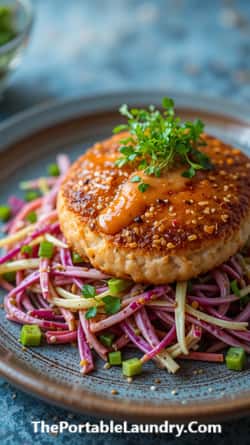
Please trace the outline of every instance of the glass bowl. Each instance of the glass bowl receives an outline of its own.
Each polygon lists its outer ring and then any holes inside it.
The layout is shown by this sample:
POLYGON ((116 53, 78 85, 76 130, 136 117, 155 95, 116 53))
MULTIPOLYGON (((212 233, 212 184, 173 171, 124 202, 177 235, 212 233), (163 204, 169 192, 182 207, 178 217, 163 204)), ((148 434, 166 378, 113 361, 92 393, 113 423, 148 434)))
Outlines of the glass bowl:
POLYGON ((0 0, 0 7, 6 6, 13 8, 13 20, 16 36, 6 43, 0 45, 0 93, 2 93, 5 87, 10 74, 14 70, 15 70, 21 61, 23 52, 28 43, 33 21, 33 8, 30 0, 0 0))

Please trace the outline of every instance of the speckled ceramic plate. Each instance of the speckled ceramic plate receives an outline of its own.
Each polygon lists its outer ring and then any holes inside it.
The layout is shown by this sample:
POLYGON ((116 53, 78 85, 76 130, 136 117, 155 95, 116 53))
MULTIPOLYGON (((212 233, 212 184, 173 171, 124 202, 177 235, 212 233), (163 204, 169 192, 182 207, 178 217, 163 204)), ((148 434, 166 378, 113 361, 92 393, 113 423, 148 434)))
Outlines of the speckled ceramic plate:
MULTIPOLYGON (((250 412, 250 368, 240 373, 230 371, 222 364, 201 364, 185 361, 180 372, 176 376, 169 375, 163 370, 156 369, 153 364, 148 364, 143 374, 130 385, 121 375, 120 369, 103 370, 103 363, 98 362, 95 373, 83 378, 79 373, 79 361, 77 349, 72 346, 46 346, 22 351, 18 341, 20 326, 5 320, 4 311, 0 309, 0 373, 8 380, 22 389, 50 402, 84 413, 111 417, 155 422, 164 419, 179 421, 191 419, 210 420, 239 416, 250 412), (112 389, 118 390, 116 395, 111 394, 112 389), (155 379, 160 379, 161 383, 155 384, 155 379), (157 388, 154 392, 151 388, 152 384, 157 388)), ((120 119, 117 110, 120 104, 125 102, 134 106, 140 106, 152 103, 159 104, 162 96, 167 92, 156 92, 152 93, 139 92, 76 100, 42 106, 11 119, 0 127, 0 202, 4 201, 10 193, 16 193, 19 180, 35 177, 43 172, 47 163, 53 160, 58 152, 67 152, 73 160, 95 141, 109 136, 112 128, 120 119)), ((174 95, 179 113, 184 119, 190 119, 198 116, 206 122, 208 131, 250 152, 250 108, 236 106, 218 101, 184 95, 174 95)))

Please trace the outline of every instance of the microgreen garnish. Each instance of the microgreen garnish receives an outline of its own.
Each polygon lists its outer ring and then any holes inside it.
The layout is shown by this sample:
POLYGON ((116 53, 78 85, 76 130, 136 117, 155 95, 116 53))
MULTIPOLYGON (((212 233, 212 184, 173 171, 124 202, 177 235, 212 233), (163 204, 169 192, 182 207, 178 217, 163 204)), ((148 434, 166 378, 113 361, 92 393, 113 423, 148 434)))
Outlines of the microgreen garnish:
POLYGON ((106 314, 110 315, 114 314, 120 310, 121 306, 121 301, 119 297, 114 297, 110 295, 106 296, 101 300, 103 301, 105 306, 105 310, 106 314))
POLYGON ((82 295, 86 298, 94 298, 96 295, 96 290, 94 286, 86 284, 86 285, 83 286, 82 291, 82 295))
POLYGON ((141 182, 141 180, 140 176, 135 175, 135 176, 132 177, 130 181, 133 183, 137 182, 141 182))
POLYGON ((87 319, 94 318, 97 314, 97 308, 98 307, 94 306, 90 308, 89 308, 85 314, 85 318, 87 319))
POLYGON ((141 183, 138 185, 138 189, 142 192, 144 192, 148 189, 149 185, 149 184, 143 182, 143 181, 140 176, 136 175, 134 176, 130 179, 130 182, 135 183, 141 183))
POLYGON ((138 187, 139 191, 143 193, 144 192, 149 188, 149 184, 142 182, 138 185, 138 187))
MULTIPOLYGON (((119 297, 104 294, 103 298, 101 298, 101 300, 104 304, 104 309, 106 314, 110 315, 114 314, 120 310, 121 306, 121 301, 119 297)), ((83 297, 88 298, 92 298, 98 303, 99 300, 95 297, 97 296, 96 292, 96 288, 91 285, 87 284, 83 286, 82 291, 83 297)), ((89 319, 95 317, 97 314, 97 305, 94 306, 89 308, 85 314, 85 318, 89 319)), ((101 296, 100 294, 99 297, 101 296)))
MULTIPOLYGON (((130 162, 138 161, 137 169, 144 171, 145 175, 153 175, 157 177, 161 176, 163 169, 172 167, 175 163, 188 165, 188 169, 183 172, 183 176, 191 178, 196 174, 197 170, 206 169, 211 169, 212 165, 208 156, 202 152, 198 150, 198 147, 205 144, 201 137, 204 127, 203 122, 198 119, 192 122, 188 121, 181 123, 180 118, 175 117, 174 102, 172 99, 165 97, 162 102, 163 113, 151 106, 147 109, 129 109, 127 105, 120 106, 120 113, 127 118, 128 122, 127 124, 120 125, 113 130, 115 134, 124 130, 129 131, 130 135, 120 141, 121 145, 119 150, 122 155, 116 162, 117 167, 122 167, 130 162)), ((149 185, 141 182, 138 187, 143 192, 147 189, 149 185)), ((134 179, 132 182, 140 182, 134 179)), ((135 175, 134 178, 140 178, 135 175)))

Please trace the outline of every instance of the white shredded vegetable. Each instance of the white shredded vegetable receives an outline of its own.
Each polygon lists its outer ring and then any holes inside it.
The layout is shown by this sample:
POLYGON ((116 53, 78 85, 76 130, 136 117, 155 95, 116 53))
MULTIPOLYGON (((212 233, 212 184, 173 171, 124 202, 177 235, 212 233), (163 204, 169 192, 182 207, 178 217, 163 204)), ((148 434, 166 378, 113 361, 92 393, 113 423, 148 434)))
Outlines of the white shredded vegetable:
POLYGON ((56 246, 60 248, 68 248, 68 245, 52 235, 48 233, 45 234, 45 239, 50 242, 54 244, 56 246))
POLYGON ((0 265, 0 275, 10 272, 12 272, 29 269, 35 269, 39 268, 39 264, 40 260, 39 258, 34 258, 32 259, 28 259, 18 260, 0 265))
POLYGON ((26 227, 18 231, 13 234, 6 237, 0 239, 0 248, 11 245, 23 239, 30 233, 33 231, 34 231, 35 225, 36 224, 31 224, 26 227))
POLYGON ((202 320, 214 325, 224 328, 234 330, 238 330, 242 331, 246 330, 248 326, 248 322, 238 322, 223 320, 204 313, 194 308, 187 304, 186 305, 186 312, 193 316, 199 320, 202 320))
POLYGON ((176 298, 175 319, 176 329, 177 339, 180 346, 181 350, 184 354, 188 354, 188 351, 186 343, 185 330, 185 305, 187 289, 187 282, 177 282, 176 287, 176 298))
POLYGON ((98 306, 103 304, 101 301, 99 302, 94 299, 90 298, 89 299, 81 298, 70 299, 56 298, 52 298, 51 301, 55 306, 57 306, 73 310, 77 310, 86 309, 90 308, 94 306, 98 306))

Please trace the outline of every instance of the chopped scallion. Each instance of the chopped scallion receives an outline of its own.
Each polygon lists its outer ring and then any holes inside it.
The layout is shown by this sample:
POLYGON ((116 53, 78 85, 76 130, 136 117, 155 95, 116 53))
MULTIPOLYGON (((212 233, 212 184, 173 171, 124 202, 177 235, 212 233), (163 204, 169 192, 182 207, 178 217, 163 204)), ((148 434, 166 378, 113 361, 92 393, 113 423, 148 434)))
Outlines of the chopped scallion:
POLYGON ((102 344, 110 348, 112 345, 113 341, 115 337, 114 334, 110 333, 106 333, 101 335, 100 336, 99 338, 102 344))
POLYGON ((25 200, 28 202, 30 202, 38 198, 39 196, 40 198, 40 192, 35 190, 30 190, 25 193, 25 200))
POLYGON ((60 171, 59 166, 55 163, 51 163, 53 164, 48 165, 47 171, 48 169, 48 174, 51 176, 55 176, 55 177, 60 175, 60 171))
POLYGON ((0 221, 5 222, 9 220, 11 216, 11 211, 10 207, 6 205, 2 205, 1 207, 0 205, 0 221))
POLYGON ((110 352, 108 355, 109 359, 109 363, 114 366, 117 366, 122 364, 122 360, 121 351, 113 351, 115 352, 110 352))
POLYGON ((231 347, 227 352, 225 360, 226 360, 226 364, 228 369, 238 371, 240 371, 244 369, 246 362, 246 354, 243 348, 239 347, 231 347))
POLYGON ((52 258, 54 251, 54 245, 50 242, 46 241, 42 241, 40 244, 38 253, 39 257, 43 258, 47 258, 48 259, 52 258))
POLYGON ((142 370, 142 365, 141 361, 137 358, 132 358, 128 360, 122 362, 122 367, 123 375, 129 377, 133 377, 133 376, 141 374, 142 370))
POLYGON ((78 264, 83 262, 83 259, 82 258, 78 253, 74 252, 72 254, 72 260, 73 264, 78 264))
POLYGON ((29 213, 26 217, 26 218, 30 223, 34 223, 37 222, 37 216, 36 212, 33 211, 29 213))
POLYGON ((116 296, 118 295, 127 289, 127 288, 131 286, 131 281, 116 278, 112 278, 108 281, 108 285, 110 293, 112 296, 116 296))
POLYGON ((21 330, 20 340, 22 345, 25 346, 38 346, 41 344, 42 334, 40 327, 36 325, 23 325, 22 329, 21 330))

